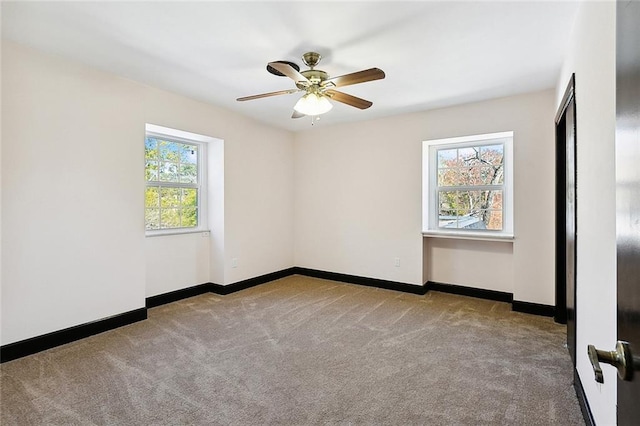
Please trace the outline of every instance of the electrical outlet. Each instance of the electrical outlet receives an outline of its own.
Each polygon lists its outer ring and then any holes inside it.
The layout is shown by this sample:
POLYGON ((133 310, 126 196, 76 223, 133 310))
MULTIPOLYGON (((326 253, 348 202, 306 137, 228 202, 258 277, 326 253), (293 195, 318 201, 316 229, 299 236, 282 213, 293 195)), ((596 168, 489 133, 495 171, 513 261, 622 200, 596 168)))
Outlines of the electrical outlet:
POLYGON ((397 257, 394 259, 394 263, 395 267, 400 267, 400 259, 401 258, 397 257))
POLYGON ((238 265, 238 258, 232 258, 231 261, 231 266, 232 268, 236 268, 238 265))

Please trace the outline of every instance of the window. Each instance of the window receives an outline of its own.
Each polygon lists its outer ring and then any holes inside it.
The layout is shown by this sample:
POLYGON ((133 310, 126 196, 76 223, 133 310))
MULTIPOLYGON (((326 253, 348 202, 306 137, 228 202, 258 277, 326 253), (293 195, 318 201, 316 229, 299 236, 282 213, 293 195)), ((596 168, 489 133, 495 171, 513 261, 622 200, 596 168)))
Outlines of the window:
POLYGON ((151 125, 147 125, 147 131, 145 141, 145 177, 146 181, 145 196, 145 227, 147 234, 198 231, 204 229, 203 222, 203 211, 205 195, 204 184, 204 174, 205 144, 199 141, 177 136, 176 134, 190 135, 184 132, 152 126, 158 128, 171 131, 166 134, 148 131, 151 125))
POLYGON ((424 185, 423 204, 423 232, 428 235, 474 236, 487 238, 496 237, 500 238, 513 237, 512 152, 513 132, 426 141, 423 146, 423 181, 424 185))

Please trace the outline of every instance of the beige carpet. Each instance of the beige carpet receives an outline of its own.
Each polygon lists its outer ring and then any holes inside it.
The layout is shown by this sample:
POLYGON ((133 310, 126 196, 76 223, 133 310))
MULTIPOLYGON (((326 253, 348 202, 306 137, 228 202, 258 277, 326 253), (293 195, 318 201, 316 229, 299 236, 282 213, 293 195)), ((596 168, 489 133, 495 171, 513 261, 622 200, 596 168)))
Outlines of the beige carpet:
POLYGON ((293 276, 226 296, 207 294, 151 309, 148 320, 1 365, 1 425, 266 425, 358 425, 576 425, 584 424, 572 385, 571 363, 564 345, 565 328, 546 318, 511 312, 509 304, 434 292, 421 296, 298 276, 293 276))

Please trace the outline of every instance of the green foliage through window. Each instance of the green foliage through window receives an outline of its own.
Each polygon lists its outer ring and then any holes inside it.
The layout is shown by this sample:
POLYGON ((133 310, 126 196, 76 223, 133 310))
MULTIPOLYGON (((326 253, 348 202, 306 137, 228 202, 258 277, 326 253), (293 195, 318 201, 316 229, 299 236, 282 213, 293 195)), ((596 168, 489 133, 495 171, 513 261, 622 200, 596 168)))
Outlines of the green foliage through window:
POLYGON ((150 230, 185 228, 194 228, 198 226, 199 188, 198 173, 199 145, 148 136, 145 140, 145 177, 147 184, 145 196, 145 229, 150 230))

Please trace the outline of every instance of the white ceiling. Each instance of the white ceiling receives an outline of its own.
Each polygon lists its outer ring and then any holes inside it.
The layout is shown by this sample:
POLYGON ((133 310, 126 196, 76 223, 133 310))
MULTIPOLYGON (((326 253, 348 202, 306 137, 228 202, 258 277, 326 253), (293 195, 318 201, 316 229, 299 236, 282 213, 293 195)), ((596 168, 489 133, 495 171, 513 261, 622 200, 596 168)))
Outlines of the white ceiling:
POLYGON ((338 1, 288 2, 9 2, 2 1, 2 36, 134 80, 227 108, 275 126, 291 130, 308 129, 310 118, 290 119, 292 108, 300 94, 293 94, 242 102, 235 101, 237 97, 294 88, 293 80, 266 72, 266 63, 277 60, 290 60, 305 68, 300 58, 305 51, 317 51, 324 57, 318 67, 335 77, 375 66, 384 70, 386 79, 341 88, 344 92, 370 100, 374 105, 365 111, 335 102, 333 110, 323 116, 318 125, 362 120, 441 107, 555 87, 578 4, 572 1, 497 1, 342 2, 338 1))

